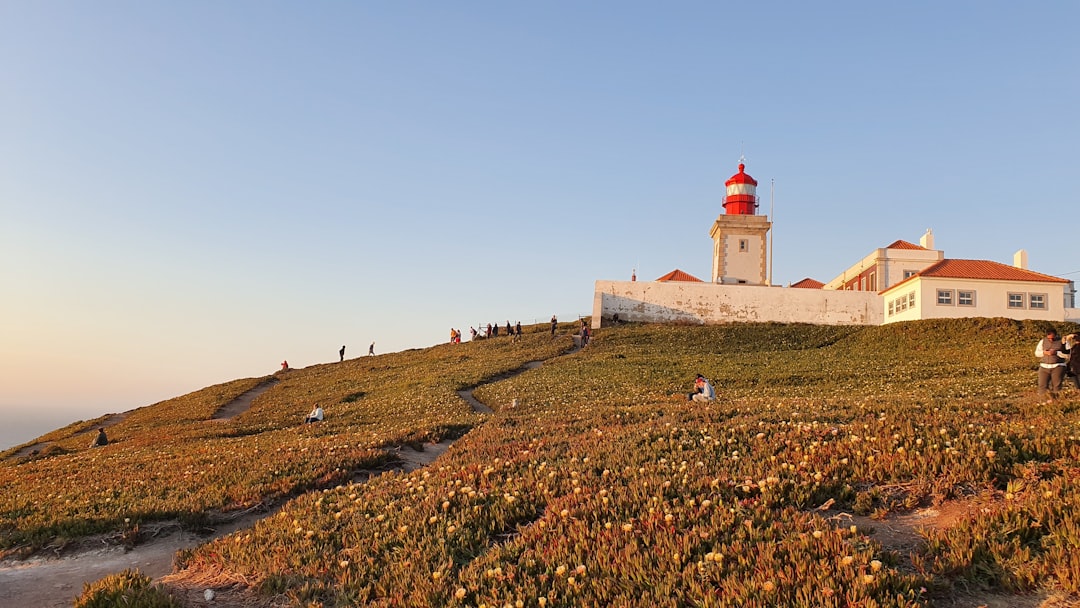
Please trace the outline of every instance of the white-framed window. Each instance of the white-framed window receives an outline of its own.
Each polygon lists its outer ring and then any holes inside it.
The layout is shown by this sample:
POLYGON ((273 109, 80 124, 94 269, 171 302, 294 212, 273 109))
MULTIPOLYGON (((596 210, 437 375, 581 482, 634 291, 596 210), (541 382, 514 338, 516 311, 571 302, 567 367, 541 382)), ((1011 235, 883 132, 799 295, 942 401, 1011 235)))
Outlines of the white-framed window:
POLYGON ((740 239, 739 242, 739 251, 742 252, 747 252, 749 247, 749 244, 747 239, 740 239))
POLYGON ((1008 308, 1019 309, 1025 308, 1026 294, 1022 293, 1010 292, 1008 295, 1008 308))
POLYGON ((1047 308, 1047 294, 1038 294, 1032 293, 1028 295, 1029 308, 1044 310, 1047 308))
POLYGON ((876 277, 876 273, 872 272, 869 275, 869 289, 872 291, 877 291, 876 277))
POLYGON ((976 300, 976 292, 972 290, 957 290, 957 304, 960 306, 975 306, 976 300))
POLYGON ((895 314, 896 310, 896 301, 891 299, 888 303, 888 314, 889 316, 893 316, 895 314))
POLYGON ((954 290, 948 289, 937 289, 937 304, 950 306, 954 304, 954 290))
POLYGON ((904 270, 903 273, 903 278, 905 279, 909 278, 917 273, 917 271, 913 270, 904 270))
POLYGON ((859 289, 862 291, 866 291, 866 277, 860 277, 860 285, 859 289))
POLYGON ((908 304, 909 308, 915 308, 915 292, 910 292, 907 297, 908 299, 908 304))

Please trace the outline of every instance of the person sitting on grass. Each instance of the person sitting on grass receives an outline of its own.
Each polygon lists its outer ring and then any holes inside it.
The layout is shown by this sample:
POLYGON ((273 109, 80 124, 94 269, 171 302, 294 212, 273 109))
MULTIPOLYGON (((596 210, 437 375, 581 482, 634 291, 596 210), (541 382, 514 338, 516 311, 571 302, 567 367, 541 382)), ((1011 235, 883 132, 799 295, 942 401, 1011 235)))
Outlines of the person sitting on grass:
POLYGON ((687 395, 687 401, 704 402, 712 402, 715 398, 715 392, 714 388, 708 380, 702 374, 697 374, 695 380, 695 390, 687 395))
POLYGON ((90 447, 98 447, 107 445, 109 441, 107 437, 106 433, 103 427, 98 429, 98 434, 92 443, 90 447))
POLYGON ((324 417, 324 412, 320 405, 316 405, 313 409, 309 414, 305 420, 305 424, 310 423, 322 421, 324 417))

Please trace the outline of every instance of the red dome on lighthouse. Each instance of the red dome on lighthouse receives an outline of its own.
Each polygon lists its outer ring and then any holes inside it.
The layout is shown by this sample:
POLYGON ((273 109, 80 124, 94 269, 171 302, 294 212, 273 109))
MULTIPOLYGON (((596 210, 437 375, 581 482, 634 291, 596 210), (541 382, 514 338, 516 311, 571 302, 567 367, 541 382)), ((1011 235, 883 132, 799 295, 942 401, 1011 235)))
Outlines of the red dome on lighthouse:
POLYGON ((726 193, 723 205, 727 215, 754 215, 758 204, 756 192, 757 181, 745 172, 745 165, 741 162, 738 166, 739 172, 725 182, 726 193))

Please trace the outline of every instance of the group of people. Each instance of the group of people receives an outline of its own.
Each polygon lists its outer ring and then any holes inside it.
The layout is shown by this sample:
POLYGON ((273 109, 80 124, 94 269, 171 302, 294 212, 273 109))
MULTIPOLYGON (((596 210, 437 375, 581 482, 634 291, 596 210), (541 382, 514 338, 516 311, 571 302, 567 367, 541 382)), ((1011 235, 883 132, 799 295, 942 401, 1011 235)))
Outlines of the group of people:
POLYGON ((1048 403, 1057 399, 1063 383, 1066 378, 1071 378, 1075 387, 1080 390, 1080 357, 1073 356, 1073 351, 1077 344, 1077 334, 1069 334, 1062 339, 1054 329, 1050 329, 1044 338, 1040 340, 1036 346, 1034 354, 1039 361, 1038 380, 1038 393, 1040 398, 1046 397, 1049 393, 1048 403))
MULTIPOLYGON (((339 363, 344 361, 346 346, 343 344, 339 351, 339 363)), ((374 354, 375 342, 373 341, 369 346, 368 355, 373 356, 374 354)))
MULTIPOLYGON (((493 324, 489 323, 483 331, 479 331, 474 327, 470 326, 470 339, 474 340, 499 337, 500 327, 497 323, 493 324)), ((520 321, 513 325, 507 320, 503 331, 505 336, 509 336, 516 341, 522 334, 522 327, 520 321)), ((461 332, 459 329, 451 328, 450 333, 450 342, 456 344, 461 342, 461 332)))

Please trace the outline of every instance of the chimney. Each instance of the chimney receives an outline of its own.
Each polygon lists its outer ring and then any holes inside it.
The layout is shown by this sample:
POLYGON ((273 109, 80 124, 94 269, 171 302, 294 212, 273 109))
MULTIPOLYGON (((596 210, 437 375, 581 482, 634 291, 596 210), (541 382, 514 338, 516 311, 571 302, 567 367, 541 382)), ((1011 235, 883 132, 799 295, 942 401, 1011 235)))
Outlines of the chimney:
POLYGON ((1026 250, 1020 249, 1014 254, 1013 261, 1013 266, 1024 270, 1028 269, 1028 263, 1027 254, 1026 250))
POLYGON ((934 248, 934 239, 932 229, 928 228, 925 233, 920 239, 920 246, 926 249, 933 250, 934 248))

